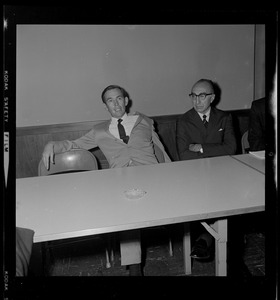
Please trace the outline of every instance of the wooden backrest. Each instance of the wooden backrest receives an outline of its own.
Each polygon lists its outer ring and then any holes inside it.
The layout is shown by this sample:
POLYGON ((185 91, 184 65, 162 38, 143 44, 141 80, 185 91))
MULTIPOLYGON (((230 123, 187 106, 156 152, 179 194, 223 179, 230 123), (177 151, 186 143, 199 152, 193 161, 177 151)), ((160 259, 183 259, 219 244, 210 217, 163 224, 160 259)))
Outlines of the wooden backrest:
MULTIPOLYGON (((94 126, 102 121, 89 121, 87 122, 36 126, 17 128, 16 135, 16 178, 21 178, 38 176, 38 165, 46 144, 50 141, 74 140, 82 136, 92 129, 94 126)), ((172 115, 151 117, 154 121, 155 129, 167 153, 173 162, 179 160, 176 147, 176 123, 181 114, 179 115, 172 115)), ((238 154, 242 153, 241 140, 242 134, 248 129, 249 113, 249 109, 241 110, 230 111, 233 118, 233 124, 236 136, 238 149, 236 153, 238 154)), ((98 147, 90 150, 94 155, 97 160, 99 170, 100 169, 105 169, 110 167, 104 155, 98 147)))

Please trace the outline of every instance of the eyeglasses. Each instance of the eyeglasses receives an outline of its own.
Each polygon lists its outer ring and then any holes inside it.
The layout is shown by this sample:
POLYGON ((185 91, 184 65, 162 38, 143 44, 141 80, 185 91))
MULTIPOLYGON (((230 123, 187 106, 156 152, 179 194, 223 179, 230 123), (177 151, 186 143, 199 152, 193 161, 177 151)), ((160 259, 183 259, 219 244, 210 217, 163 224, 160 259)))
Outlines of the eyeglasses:
POLYGON ((205 100, 206 97, 213 94, 214 93, 201 93, 198 95, 194 94, 196 93, 193 93, 189 94, 189 95, 192 101, 193 99, 193 101, 196 100, 198 97, 199 99, 200 100, 205 100))

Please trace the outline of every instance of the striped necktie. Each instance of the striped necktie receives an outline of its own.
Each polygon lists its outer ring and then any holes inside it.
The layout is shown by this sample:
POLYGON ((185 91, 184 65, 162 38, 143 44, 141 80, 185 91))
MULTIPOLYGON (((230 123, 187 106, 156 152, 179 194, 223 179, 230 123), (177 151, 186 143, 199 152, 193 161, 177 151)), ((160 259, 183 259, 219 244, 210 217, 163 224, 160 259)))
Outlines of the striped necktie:
POLYGON ((124 120, 121 119, 118 119, 118 128, 120 137, 127 145, 129 138, 129 136, 127 136, 123 125, 120 123, 124 120))
POLYGON ((208 124, 208 122, 206 118, 208 117, 205 115, 203 115, 203 123, 206 128, 207 128, 208 124))

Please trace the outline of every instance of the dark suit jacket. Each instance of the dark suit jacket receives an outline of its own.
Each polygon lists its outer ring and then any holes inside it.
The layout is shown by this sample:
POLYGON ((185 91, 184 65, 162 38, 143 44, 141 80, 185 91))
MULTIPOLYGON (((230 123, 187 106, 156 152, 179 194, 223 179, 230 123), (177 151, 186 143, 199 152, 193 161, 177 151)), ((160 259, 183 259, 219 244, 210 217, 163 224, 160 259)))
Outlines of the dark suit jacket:
POLYGON ((177 123, 177 132, 176 136, 178 153, 181 160, 195 159, 197 158, 210 157, 235 154, 236 148, 236 139, 234 133, 232 122, 232 118, 230 114, 216 108, 212 107, 209 120, 208 127, 206 128, 197 112, 193 108, 188 111, 182 116, 179 119, 177 123), (197 152, 193 152, 189 150, 189 145, 194 143, 195 144, 201 144, 203 148, 203 153, 197 152))
POLYGON ((263 99, 256 100, 252 102, 249 119, 248 141, 250 146, 250 150, 253 151, 258 151, 265 150, 265 98, 261 98, 263 99))

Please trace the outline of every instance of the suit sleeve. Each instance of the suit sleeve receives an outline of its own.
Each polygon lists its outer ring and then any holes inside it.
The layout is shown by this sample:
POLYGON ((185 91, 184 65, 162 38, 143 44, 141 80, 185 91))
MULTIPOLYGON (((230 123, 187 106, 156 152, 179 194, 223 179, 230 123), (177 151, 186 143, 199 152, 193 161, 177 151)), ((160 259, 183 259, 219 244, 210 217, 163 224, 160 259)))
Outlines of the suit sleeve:
POLYGON ((60 153, 68 151, 72 149, 83 149, 88 150, 97 147, 97 145, 95 141, 95 134, 94 129, 93 129, 83 136, 75 140, 71 141, 70 140, 58 141, 53 142, 54 144, 54 152, 56 153, 60 153))
POLYGON ((200 152, 194 152, 189 150, 189 146, 192 142, 192 140, 189 134, 185 123, 184 120, 180 119, 177 121, 176 136, 177 148, 179 159, 182 160, 196 159, 200 157, 201 157, 200 152))
POLYGON ((227 155, 232 155, 236 153, 236 148, 237 148, 235 135, 234 132, 231 114, 230 114, 225 117, 225 122, 224 129, 223 138, 221 143, 208 143, 202 144, 203 152, 203 154, 201 154, 201 157, 209 157, 227 155))
POLYGON ((255 151, 264 150, 265 148, 264 136, 263 131, 261 124, 260 115, 258 110, 256 106, 253 101, 249 116, 249 121, 248 140, 251 151, 255 151))
POLYGON ((160 140, 158 134, 155 132, 154 127, 152 124, 152 137, 153 143, 157 145, 162 151, 164 156, 165 162, 171 162, 171 160, 167 153, 166 152, 163 145, 160 140))

